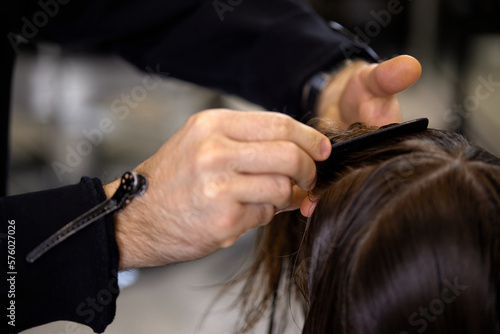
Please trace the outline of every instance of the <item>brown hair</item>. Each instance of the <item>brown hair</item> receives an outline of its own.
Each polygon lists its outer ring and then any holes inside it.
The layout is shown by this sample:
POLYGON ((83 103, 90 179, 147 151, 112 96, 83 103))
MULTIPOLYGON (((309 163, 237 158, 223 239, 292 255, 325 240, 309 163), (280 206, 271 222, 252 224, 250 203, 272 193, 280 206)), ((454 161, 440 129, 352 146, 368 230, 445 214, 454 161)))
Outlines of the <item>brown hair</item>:
MULTIPOLYGON (((463 136, 450 132, 431 129, 423 132, 385 140, 373 146, 346 156, 339 170, 319 175, 316 187, 312 194, 317 200, 317 206, 310 219, 306 220, 296 212, 280 214, 260 232, 254 263, 244 276, 245 284, 240 296, 246 321, 241 331, 248 331, 272 304, 278 291, 292 297, 299 290, 305 302, 305 321, 303 333, 385 333, 403 334, 408 333, 500 333, 500 160, 482 149, 472 146, 463 136)), ((320 128, 334 143, 376 130, 356 122, 346 132, 329 125, 320 128)))

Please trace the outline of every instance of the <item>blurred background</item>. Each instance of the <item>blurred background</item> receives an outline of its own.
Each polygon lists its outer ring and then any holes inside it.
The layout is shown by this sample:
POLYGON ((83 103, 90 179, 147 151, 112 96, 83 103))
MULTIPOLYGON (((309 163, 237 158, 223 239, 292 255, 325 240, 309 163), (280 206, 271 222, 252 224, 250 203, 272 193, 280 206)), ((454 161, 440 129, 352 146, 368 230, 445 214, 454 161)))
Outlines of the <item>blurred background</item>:
MULTIPOLYGON (((14 82, 11 131, 10 194, 30 192, 78 182, 82 174, 110 181, 150 156, 194 113, 211 107, 225 107, 244 110, 261 108, 240 99, 171 78, 155 77, 157 84, 154 89, 141 89, 145 75, 115 56, 94 51, 66 50, 56 45, 43 44, 23 51, 18 58, 14 82), (110 107, 120 101, 123 106, 128 96, 134 96, 137 103, 127 104, 128 113, 113 114, 110 107), (90 135, 104 123, 107 131, 101 138, 90 135), (81 145, 86 136, 96 141, 91 147, 81 145), (73 156, 76 149, 85 153, 79 158, 73 156), (68 165, 68 154, 72 156, 68 165)), ((500 0, 404 0, 310 0, 311 4, 325 19, 338 21, 367 43, 384 58, 407 53, 419 59, 423 66, 423 76, 417 84, 399 96, 405 119, 429 117, 432 127, 453 130, 466 134, 471 140, 500 156, 500 0), (387 16, 388 9, 398 4, 402 11, 387 16)), ((158 268, 128 272, 121 275, 122 291, 118 300, 116 320, 105 331, 110 334, 155 333, 233 333, 238 314, 231 304, 238 287, 223 296, 213 307, 203 323, 202 319, 224 282, 239 268, 245 265, 250 257, 255 235, 254 230, 241 238, 234 246, 197 261, 158 268)), ((23 333, 93 333, 89 328, 59 322, 28 330, 23 333)), ((300 333, 301 318, 297 310, 292 308, 293 318, 285 333, 300 333)), ((266 333, 267 321, 265 317, 254 333, 266 333)))

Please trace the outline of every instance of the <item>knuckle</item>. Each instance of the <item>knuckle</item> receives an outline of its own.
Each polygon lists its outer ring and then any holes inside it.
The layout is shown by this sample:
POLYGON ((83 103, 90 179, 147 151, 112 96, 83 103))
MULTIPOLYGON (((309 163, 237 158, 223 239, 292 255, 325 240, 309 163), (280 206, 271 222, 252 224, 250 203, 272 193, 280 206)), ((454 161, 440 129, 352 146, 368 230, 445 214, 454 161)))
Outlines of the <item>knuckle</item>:
POLYGON ((225 215, 216 220, 215 224, 214 225, 216 231, 226 234, 227 232, 233 228, 234 224, 234 220, 230 217, 227 215, 225 215))
POLYGON ((235 244, 235 242, 239 239, 237 238, 230 238, 232 239, 228 239, 222 242, 220 245, 221 248, 228 248, 235 244))
POLYGON ((259 205, 257 220, 258 218, 258 225, 256 226, 261 226, 266 224, 269 223, 274 216, 274 206, 270 205, 261 205, 260 207, 259 205))
POLYGON ((208 170, 212 170, 220 165, 225 163, 226 157, 226 150, 222 141, 217 138, 213 138, 212 140, 207 140, 203 142, 199 145, 198 149, 194 157, 195 170, 199 172, 208 170))
POLYGON ((300 150, 296 144, 289 142, 285 142, 282 149, 283 158, 287 161, 286 162, 293 173, 295 173, 299 171, 301 165, 302 155, 300 154, 300 150))
POLYGON ((228 210, 225 214, 220 216, 213 224, 213 231, 219 236, 220 240, 226 240, 234 236, 237 231, 234 230, 239 227, 237 223, 238 219, 236 212, 230 212, 233 210, 228 210))
POLYGON ((202 120, 205 116, 206 117, 205 111, 202 111, 190 116, 186 122, 186 127, 190 128, 195 127, 199 126, 198 125, 203 123, 202 120))
POLYGON ((325 137, 315 134, 317 133, 311 132, 306 134, 307 138, 307 141, 305 142, 309 143, 309 150, 312 152, 320 152, 322 144, 323 144, 323 138, 325 137))
POLYGON ((292 188, 290 179, 287 177, 278 177, 275 179, 275 183, 274 190, 276 198, 278 199, 280 204, 288 204, 288 200, 289 201, 292 194, 292 188))
POLYGON ((197 113, 189 117, 186 123, 186 127, 195 129, 199 131, 201 130, 210 131, 214 129, 218 122, 218 118, 220 114, 220 110, 209 109, 197 113))
POLYGON ((291 124, 292 120, 289 116, 280 114, 278 114, 273 120, 271 124, 271 129, 272 131, 277 133, 280 137, 287 138, 291 135, 291 131, 292 127, 291 124))

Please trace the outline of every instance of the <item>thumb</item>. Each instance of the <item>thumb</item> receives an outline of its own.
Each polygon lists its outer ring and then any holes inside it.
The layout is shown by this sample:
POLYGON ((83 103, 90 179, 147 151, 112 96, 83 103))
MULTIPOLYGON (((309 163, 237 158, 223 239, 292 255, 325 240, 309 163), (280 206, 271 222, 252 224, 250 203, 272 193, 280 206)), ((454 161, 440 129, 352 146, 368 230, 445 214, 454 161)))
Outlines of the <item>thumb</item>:
POLYGON ((420 63, 414 58, 410 56, 402 55, 391 59, 376 65, 366 68, 362 75, 369 91, 375 96, 381 97, 396 94, 408 88, 418 80, 421 74, 422 70, 420 63))

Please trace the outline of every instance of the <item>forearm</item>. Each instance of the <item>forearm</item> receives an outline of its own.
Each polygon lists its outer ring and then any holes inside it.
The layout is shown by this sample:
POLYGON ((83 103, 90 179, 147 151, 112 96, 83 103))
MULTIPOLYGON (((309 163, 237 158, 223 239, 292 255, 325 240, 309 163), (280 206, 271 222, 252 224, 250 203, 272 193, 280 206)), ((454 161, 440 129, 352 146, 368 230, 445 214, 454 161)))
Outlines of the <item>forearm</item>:
MULTIPOLYGON (((142 239, 138 228, 141 224, 140 220, 148 213, 144 212, 141 205, 137 206, 135 202, 138 201, 142 202, 140 197, 137 197, 112 217, 115 227, 115 238, 118 246, 119 254, 119 259, 118 270, 124 270, 138 268, 143 266, 147 266, 147 261, 143 261, 141 254, 143 254, 149 242, 147 239, 142 239)), ((112 197, 120 184, 120 178, 103 186, 104 191, 108 199, 112 197)))
POLYGON ((222 20, 212 0, 159 1, 133 1, 118 3, 107 0, 86 2, 79 0, 74 0, 60 8, 59 14, 50 20, 49 24, 39 32, 39 38, 48 39, 62 44, 95 45, 120 54, 142 70, 159 72, 199 84, 215 88, 238 95, 263 106, 267 109, 285 112, 300 120, 305 111, 300 108, 302 90, 305 83, 313 74, 343 60, 352 53, 353 42, 341 34, 335 32, 301 0, 261 0, 243 1, 230 11, 225 12, 222 20))
MULTIPOLYGON (((40 192, 8 197, 0 199, 0 211, 2 230, 11 220, 15 226, 15 267, 15 296, 4 295, 4 300, 8 303, 15 300, 15 326, 8 326, 8 332, 18 332, 25 329, 58 320, 69 320, 90 326, 97 332, 102 332, 114 317, 116 298, 118 294, 117 280, 118 252, 114 237, 114 228, 111 217, 97 221, 56 246, 33 263, 28 263, 25 259, 28 252, 67 223, 105 199, 99 180, 86 178, 76 185, 40 192)), ((2 253, 7 251, 7 243, 2 242, 2 253)))

